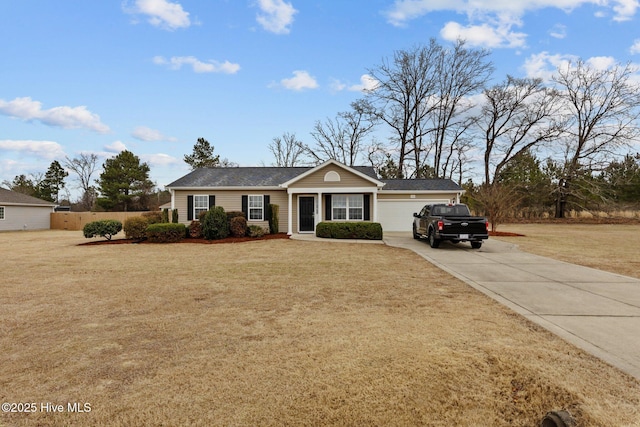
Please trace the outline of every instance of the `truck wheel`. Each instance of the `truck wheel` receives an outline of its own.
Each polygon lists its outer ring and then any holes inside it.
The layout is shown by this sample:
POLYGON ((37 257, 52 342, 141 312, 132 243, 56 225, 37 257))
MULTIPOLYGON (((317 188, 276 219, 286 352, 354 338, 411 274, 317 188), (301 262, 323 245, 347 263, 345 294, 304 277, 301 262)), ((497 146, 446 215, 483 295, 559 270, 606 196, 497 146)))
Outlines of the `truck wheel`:
POLYGON ((414 239, 418 239, 421 237, 417 234, 416 230, 415 223, 412 228, 413 228, 413 237, 414 239))
POLYGON ((482 242, 480 241, 472 241, 471 243, 471 247, 474 249, 480 249, 482 245, 482 242))
POLYGON ((435 236, 435 234, 432 230, 429 234, 429 243, 431 248, 438 248, 440 244, 440 239, 436 239, 435 236))

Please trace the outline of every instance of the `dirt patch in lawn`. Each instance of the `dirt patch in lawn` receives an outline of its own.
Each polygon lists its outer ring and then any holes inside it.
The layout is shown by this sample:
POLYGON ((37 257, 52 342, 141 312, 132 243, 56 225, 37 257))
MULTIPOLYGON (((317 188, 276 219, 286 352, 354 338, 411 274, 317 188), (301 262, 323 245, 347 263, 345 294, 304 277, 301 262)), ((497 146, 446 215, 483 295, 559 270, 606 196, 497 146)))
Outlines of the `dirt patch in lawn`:
POLYGON ((51 231, 0 233, 0 245, 4 247, 0 293, 0 402, 37 402, 36 413, 0 413, 0 425, 23 426, 242 425, 315 425, 536 426, 548 410, 568 408, 581 426, 636 425, 640 422, 640 384, 635 379, 570 345, 433 266, 410 251, 386 246, 272 239, 241 245, 131 245, 80 247, 81 232, 51 231), (67 411, 69 402, 90 403, 91 412, 77 413, 67 411), (64 413, 39 410, 44 402, 65 406, 64 413))

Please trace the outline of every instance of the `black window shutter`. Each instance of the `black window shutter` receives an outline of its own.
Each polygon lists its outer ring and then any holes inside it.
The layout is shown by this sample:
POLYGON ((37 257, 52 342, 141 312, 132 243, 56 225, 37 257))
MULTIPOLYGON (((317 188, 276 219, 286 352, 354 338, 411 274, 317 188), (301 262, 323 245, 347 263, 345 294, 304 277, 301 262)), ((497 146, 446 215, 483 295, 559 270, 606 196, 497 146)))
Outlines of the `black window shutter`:
POLYGON ((210 209, 215 206, 215 195, 209 195, 209 209, 210 209))
POLYGON ((194 202, 193 198, 194 199, 193 195, 188 195, 187 198, 187 218, 189 221, 193 220, 194 202))
POLYGON ((370 218, 370 195, 366 193, 363 197, 364 215, 364 220, 369 222, 370 218))
POLYGON ((331 196, 332 195, 328 194, 325 197, 325 220, 327 221, 331 221, 332 219, 332 211, 331 200, 331 196))
POLYGON ((269 207, 270 201, 270 195, 264 195, 263 197, 263 201, 264 217, 263 215, 264 220, 269 221, 271 220, 271 211, 269 207))
POLYGON ((245 216, 246 219, 249 220, 248 203, 248 196, 246 195, 242 195, 242 212, 244 212, 245 216))

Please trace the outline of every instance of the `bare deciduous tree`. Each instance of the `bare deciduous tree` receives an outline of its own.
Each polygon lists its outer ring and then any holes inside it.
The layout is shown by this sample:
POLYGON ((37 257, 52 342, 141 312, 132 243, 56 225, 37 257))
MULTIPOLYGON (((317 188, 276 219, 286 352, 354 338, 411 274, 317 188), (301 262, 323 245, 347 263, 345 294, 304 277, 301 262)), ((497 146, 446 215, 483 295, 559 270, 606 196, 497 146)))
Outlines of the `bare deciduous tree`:
POLYGON ((555 217, 564 217, 568 198, 572 195, 575 181, 585 167, 592 171, 601 170, 613 157, 614 151, 622 145, 637 140, 640 135, 639 121, 640 115, 640 85, 632 80, 636 70, 630 64, 624 65, 618 64, 609 69, 597 69, 580 60, 559 69, 553 80, 560 91, 568 121, 566 132, 563 170, 558 181, 555 217))
POLYGON ((290 167, 299 166, 303 163, 302 160, 305 150, 301 141, 297 140, 295 133, 290 133, 286 132, 280 137, 274 137, 268 147, 275 159, 275 166, 282 167, 290 167))
POLYGON ((356 165, 364 155, 366 137, 371 133, 376 124, 376 120, 372 113, 372 108, 366 100, 359 100, 351 104, 351 110, 339 113, 335 119, 327 119, 323 122, 317 121, 311 134, 316 143, 314 147, 305 146, 305 152, 318 163, 330 159, 334 159, 350 166, 356 165))
POLYGON ((87 211, 91 210, 96 199, 97 193, 95 188, 92 184, 92 177, 96 170, 98 158, 96 154, 90 154, 82 153, 77 157, 73 158, 65 157, 64 167, 77 174, 78 187, 82 190, 82 194, 80 202, 81 207, 87 211))
MULTIPOLYGON (((369 74, 377 81, 377 85, 369 94, 369 100, 375 107, 376 116, 391 128, 393 135, 393 139, 398 146, 399 157, 397 165, 400 177, 404 175, 406 167, 405 162, 407 157, 415 152, 416 147, 422 152, 421 143, 426 132, 423 128, 424 121, 430 107, 426 100, 434 93, 436 83, 434 76, 437 70, 437 62, 436 57, 442 49, 432 38, 428 46, 419 46, 407 51, 403 50, 396 51, 392 61, 384 59, 380 65, 373 69, 369 69, 369 74)), ((416 164, 415 169, 420 168, 420 164, 416 164)), ((419 152, 417 157, 413 157, 419 161, 419 152)))
POLYGON ((465 140, 464 135, 475 121, 475 117, 470 116, 470 110, 475 106, 470 100, 471 96, 481 92, 484 88, 493 71, 493 65, 488 59, 490 52, 486 50, 468 49, 463 40, 458 40, 451 50, 443 49, 438 58, 438 67, 436 76, 436 92, 433 98, 434 105, 428 116, 430 132, 429 137, 433 150, 432 166, 436 177, 446 177, 447 171, 451 166, 448 161, 452 159, 451 154, 456 150, 457 142, 465 140))
POLYGON ((465 48, 465 41, 460 40, 450 49, 444 49, 433 38, 428 46, 419 46, 409 51, 397 51, 392 62, 385 61, 379 66, 369 71, 370 75, 378 81, 376 88, 370 92, 369 98, 376 109, 378 117, 391 128, 399 155, 398 166, 402 174, 419 178, 427 176, 442 177, 451 173, 452 152, 456 151, 456 141, 461 141, 473 120, 469 112, 473 106, 469 97, 482 90, 494 68, 488 60, 489 51, 465 48))
POLYGON ((484 92, 485 100, 480 119, 478 123, 485 140, 484 153, 484 184, 490 185, 510 161, 522 153, 529 151, 534 147, 542 143, 556 139, 562 134, 563 126, 558 120, 559 99, 557 91, 545 87, 540 79, 519 79, 508 76, 505 81, 488 89, 484 92))

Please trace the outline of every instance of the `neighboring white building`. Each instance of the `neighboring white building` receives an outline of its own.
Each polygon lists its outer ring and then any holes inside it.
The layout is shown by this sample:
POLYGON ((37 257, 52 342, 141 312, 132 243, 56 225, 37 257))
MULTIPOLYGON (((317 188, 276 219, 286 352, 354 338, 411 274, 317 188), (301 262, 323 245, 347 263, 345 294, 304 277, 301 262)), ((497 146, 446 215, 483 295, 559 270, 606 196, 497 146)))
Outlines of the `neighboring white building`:
POLYGON ((2 188, 0 188, 0 231, 50 229, 50 214, 54 212, 55 204, 50 202, 2 188))

